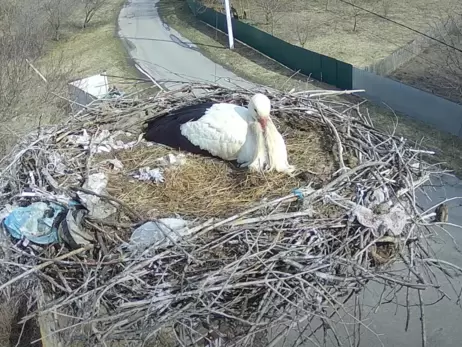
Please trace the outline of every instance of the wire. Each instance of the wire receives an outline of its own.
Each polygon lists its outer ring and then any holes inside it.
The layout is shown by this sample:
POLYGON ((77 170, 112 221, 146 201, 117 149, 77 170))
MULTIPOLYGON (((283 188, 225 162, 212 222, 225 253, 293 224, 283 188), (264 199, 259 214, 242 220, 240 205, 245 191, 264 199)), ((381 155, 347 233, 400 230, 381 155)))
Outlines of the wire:
MULTIPOLYGON (((367 36, 377 38, 392 44, 398 48, 399 49, 403 49, 408 52, 410 53, 414 53, 411 49, 407 49, 405 44, 404 46, 384 37, 372 32, 372 31, 363 28, 367 36)), ((440 64, 442 63, 428 58, 422 57, 421 55, 417 55, 412 58, 417 59, 423 61, 440 69, 443 68, 440 64)), ((341 14, 336 12, 333 10, 329 9, 328 11, 338 18, 343 18, 341 14)), ((326 21, 325 23, 326 23, 330 21, 326 21)))
POLYGON ((338 0, 340 1, 354 7, 369 13, 376 16, 380 18, 388 21, 405 28, 437 42, 448 47, 453 49, 461 53, 462 53, 462 49, 460 49, 454 46, 448 44, 443 41, 412 28, 406 25, 385 17, 379 14, 356 5, 345 0, 338 0))

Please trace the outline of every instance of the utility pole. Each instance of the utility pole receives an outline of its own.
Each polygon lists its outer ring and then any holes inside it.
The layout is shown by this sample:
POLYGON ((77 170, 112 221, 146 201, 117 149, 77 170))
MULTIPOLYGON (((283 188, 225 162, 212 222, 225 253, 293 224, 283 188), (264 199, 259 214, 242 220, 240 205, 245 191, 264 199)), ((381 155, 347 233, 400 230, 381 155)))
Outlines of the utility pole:
POLYGON ((228 35, 229 43, 229 47, 231 50, 234 49, 234 41, 232 24, 231 15, 231 8, 229 0, 224 0, 225 8, 227 23, 228 35))

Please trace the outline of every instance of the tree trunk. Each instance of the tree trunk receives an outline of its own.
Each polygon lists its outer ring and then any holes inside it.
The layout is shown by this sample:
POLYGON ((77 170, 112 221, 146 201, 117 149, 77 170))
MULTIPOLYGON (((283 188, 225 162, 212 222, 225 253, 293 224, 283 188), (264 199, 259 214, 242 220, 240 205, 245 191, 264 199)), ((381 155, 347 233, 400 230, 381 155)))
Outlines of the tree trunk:
POLYGON ((60 34, 59 27, 55 27, 55 32, 54 39, 55 41, 59 41, 60 37, 60 34))

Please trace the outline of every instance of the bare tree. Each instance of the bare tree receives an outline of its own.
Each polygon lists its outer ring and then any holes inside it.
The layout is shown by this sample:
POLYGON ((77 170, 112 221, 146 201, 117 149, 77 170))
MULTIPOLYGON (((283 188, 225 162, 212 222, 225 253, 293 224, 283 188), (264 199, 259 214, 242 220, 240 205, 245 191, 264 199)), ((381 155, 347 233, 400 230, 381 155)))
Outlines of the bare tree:
POLYGON ((353 29, 354 33, 356 31, 359 18, 363 11, 358 7, 356 6, 360 4, 360 0, 349 0, 348 3, 342 2, 343 9, 344 15, 353 19, 353 29))
POLYGON ((0 130, 0 156, 5 148, 14 143, 23 131, 35 126, 41 121, 47 122, 53 117, 63 113, 61 99, 55 97, 56 93, 62 94, 72 71, 73 66, 65 65, 59 54, 53 54, 53 58, 48 57, 40 64, 40 68, 44 73, 47 79, 47 83, 43 82, 32 69, 30 63, 35 63, 43 55, 45 46, 49 37, 49 26, 46 16, 41 11, 43 3, 28 0, 0 0, 0 120, 4 125, 0 130))
MULTIPOLYGON (((450 13, 445 16, 447 18, 437 21, 433 26, 433 31, 437 33, 437 38, 445 44, 435 43, 431 48, 435 53, 436 59, 440 60, 438 76, 439 81, 436 83, 445 96, 455 100, 462 101, 462 15, 453 13, 450 13)), ((439 18, 445 18, 442 16, 439 18)))
POLYGON ((298 42, 300 46, 304 48, 309 36, 310 32, 310 20, 308 19, 302 22, 297 22, 295 25, 295 30, 297 37, 298 42))
MULTIPOLYGON (((354 32, 356 31, 357 27, 358 18, 360 15, 362 11, 362 10, 357 7, 353 6, 352 5, 350 10, 354 20, 353 31, 354 32)), ((359 1, 357 0, 352 0, 352 3, 356 5, 356 3, 359 1)))
POLYGON ((389 0, 382 0, 381 3, 384 17, 388 17, 391 6, 391 1, 389 0))
POLYGON ((1 15, 0 28, 0 60, 2 64, 0 71, 0 106, 2 110, 14 106, 20 98, 21 92, 29 84, 28 73, 29 68, 26 59, 34 59, 41 54, 45 42, 43 33, 46 32, 46 24, 40 21, 40 16, 37 15, 37 9, 32 4, 28 4, 26 0, 20 0, 15 2, 9 1, 0 1, 0 11, 1 15))
POLYGON ((89 23, 90 22, 97 11, 100 10, 107 1, 108 0, 82 0, 83 5, 84 9, 84 16, 83 28, 86 28, 89 23))
POLYGON ((60 31, 62 27, 73 13, 75 4, 74 0, 41 0, 42 8, 46 16, 46 18, 53 31, 53 37, 57 42, 60 38, 60 31))
POLYGON ((289 0, 255 0, 255 5, 264 13, 265 19, 265 24, 271 27, 271 34, 274 34, 274 29, 275 25, 281 18, 283 14, 284 10, 286 10, 289 3, 289 0))

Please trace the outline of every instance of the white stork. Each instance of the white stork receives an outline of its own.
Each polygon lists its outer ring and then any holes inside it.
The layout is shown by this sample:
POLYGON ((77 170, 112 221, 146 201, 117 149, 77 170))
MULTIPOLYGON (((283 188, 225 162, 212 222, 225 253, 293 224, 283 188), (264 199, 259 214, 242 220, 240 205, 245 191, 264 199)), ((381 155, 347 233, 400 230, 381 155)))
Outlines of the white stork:
POLYGON ((271 102, 265 95, 258 93, 252 97, 247 108, 227 103, 204 103, 185 107, 149 121, 145 136, 146 140, 193 153, 213 156, 229 161, 236 161, 242 167, 248 167, 250 171, 275 171, 290 174, 296 169, 288 163, 286 146, 281 135, 270 118, 271 102))

